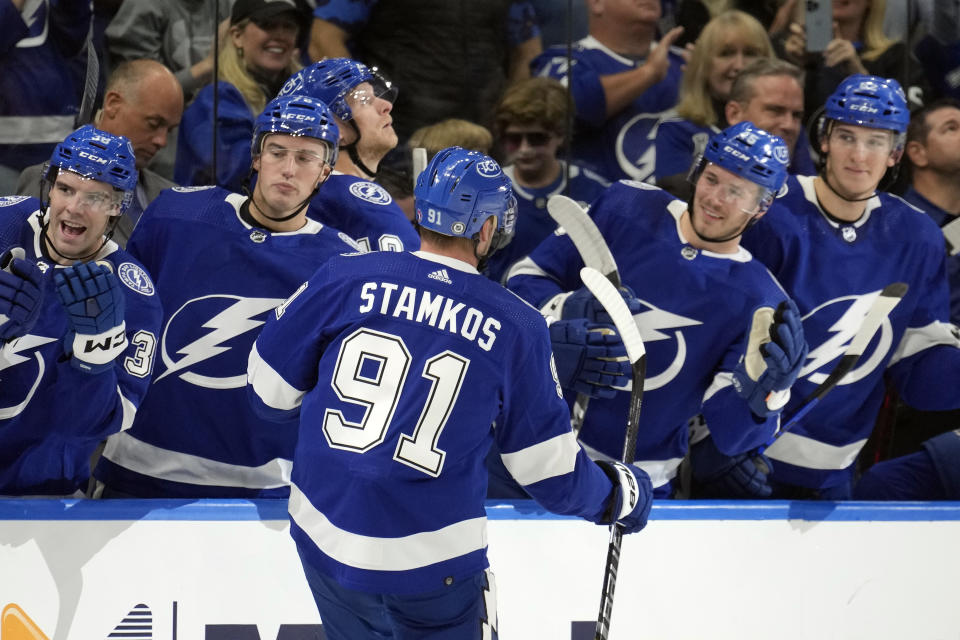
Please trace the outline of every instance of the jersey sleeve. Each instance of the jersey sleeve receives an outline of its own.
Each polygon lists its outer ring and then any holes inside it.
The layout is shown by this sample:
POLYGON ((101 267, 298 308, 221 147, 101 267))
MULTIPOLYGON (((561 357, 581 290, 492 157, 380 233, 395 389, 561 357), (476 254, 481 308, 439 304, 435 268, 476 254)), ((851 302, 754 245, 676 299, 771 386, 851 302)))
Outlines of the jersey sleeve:
POLYGON ((286 421, 298 416, 304 395, 318 383, 317 365, 328 341, 327 327, 330 312, 338 306, 331 302, 328 269, 322 266, 309 280, 302 285, 270 315, 253 346, 248 359, 248 394, 253 410, 263 418, 275 421, 286 421))
POLYGON ((606 122, 606 104, 605 95, 599 72, 581 57, 574 56, 572 63, 572 72, 568 73, 566 52, 554 47, 535 58, 531 65, 533 75, 554 78, 569 86, 574 101, 577 118, 594 127, 600 127, 606 122))
POLYGON ((507 287, 529 303, 539 309, 545 306, 551 299, 564 292, 577 289, 583 285, 578 274, 583 265, 575 246, 565 233, 558 231, 548 237, 527 257, 517 262, 507 274, 507 287))
POLYGON ((504 466, 535 500, 554 513, 580 516, 596 522, 603 512, 612 488, 610 480, 587 456, 579 445, 570 425, 570 415, 558 381, 545 325, 539 320, 539 326, 529 326, 530 334, 523 342, 530 345, 509 364, 503 411, 494 431, 504 466))

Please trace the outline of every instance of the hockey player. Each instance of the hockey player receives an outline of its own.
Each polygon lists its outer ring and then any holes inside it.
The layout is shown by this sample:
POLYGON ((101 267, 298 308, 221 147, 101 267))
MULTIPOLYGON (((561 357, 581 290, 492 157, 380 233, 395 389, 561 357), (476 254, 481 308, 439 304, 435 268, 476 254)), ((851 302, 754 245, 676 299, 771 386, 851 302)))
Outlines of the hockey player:
POLYGON ((511 230, 515 204, 509 182, 496 162, 481 153, 454 147, 439 152, 418 179, 414 194, 423 250, 413 253, 376 253, 332 258, 268 320, 249 357, 250 397, 263 412, 300 415, 300 427, 289 506, 292 533, 329 639, 441 637, 467 640, 496 637, 495 591, 486 556, 484 454, 496 439, 512 472, 546 508, 604 524, 618 519, 629 533, 645 526, 652 494, 647 476, 618 463, 592 463, 577 445, 552 367, 550 344, 543 318, 502 287, 477 273, 478 260, 496 249, 511 230))
POLYGON ((89 462, 100 442, 110 434, 129 428, 147 388, 162 314, 152 281, 142 266, 109 239, 114 226, 133 200, 137 179, 133 147, 125 137, 112 135, 88 125, 74 131, 56 147, 44 172, 43 200, 20 196, 0 199, 3 214, 0 229, 0 336, 4 341, 0 350, 0 495, 38 495, 79 496, 86 489, 90 474, 89 462))
POLYGON ((357 248, 345 235, 306 217, 306 205, 327 178, 336 159, 338 130, 326 105, 306 96, 290 96, 273 100, 256 121, 251 147, 252 165, 258 178, 251 198, 214 187, 180 188, 166 191, 149 206, 130 240, 130 251, 141 258, 155 276, 164 308, 163 332, 154 346, 158 360, 150 392, 132 429, 109 439, 95 477, 105 485, 104 497, 271 497, 287 495, 296 426, 265 425, 251 413, 244 394, 246 356, 266 316, 329 256, 357 248))
MULTIPOLYGON (((737 456, 764 442, 777 428, 778 417, 806 351, 797 311, 770 273, 738 244, 743 231, 762 217, 785 178, 789 155, 783 140, 743 122, 713 136, 691 174, 695 192, 689 205, 656 187, 632 181, 615 182, 591 207, 590 212, 616 260, 622 282, 636 293, 632 306, 647 349, 647 374, 635 465, 650 474, 658 498, 673 495, 678 468, 688 449, 687 419, 701 412, 713 433, 713 449, 737 456)), ((582 261, 567 234, 558 231, 510 271, 508 286, 548 315, 564 319, 580 317, 595 319, 597 312, 578 276, 582 261)), ((591 401, 579 438, 593 459, 619 457, 624 437, 616 417, 627 413, 630 393, 622 390, 611 399, 591 401)), ((762 484, 762 470, 752 469, 750 474, 725 463, 713 469, 713 479, 736 486, 762 484)))
POLYGON ((853 75, 844 80, 826 103, 824 116, 818 126, 821 165, 818 176, 789 177, 782 203, 745 236, 744 243, 773 272, 799 306, 810 351, 784 413, 789 416, 799 408, 799 403, 829 374, 855 334, 873 300, 888 283, 905 282, 910 290, 890 315, 853 370, 795 426, 776 440, 765 452, 773 462, 774 495, 787 498, 849 499, 855 460, 871 432, 889 380, 907 405, 923 410, 944 410, 959 406, 960 344, 950 323, 943 236, 931 219, 899 198, 877 191, 885 172, 896 165, 901 157, 909 115, 903 91, 896 81, 873 76, 853 75))
POLYGON ((614 0, 605 2, 590 1, 590 35, 572 45, 572 66, 568 69, 568 55, 566 46, 550 47, 530 64, 534 75, 557 78, 569 86, 576 107, 576 132, 573 142, 573 159, 611 181, 626 178, 645 180, 653 174, 655 163, 655 150, 652 132, 660 117, 677 103, 684 58, 669 48, 683 30, 677 27, 668 32, 660 42, 654 42, 661 13, 661 0, 630 1, 614 0))
POLYGON ((347 58, 333 58, 314 63, 292 75, 278 95, 302 94, 308 95, 329 105, 341 130, 341 153, 327 187, 312 200, 308 213, 310 217, 344 231, 368 251, 387 250, 395 251, 414 250, 419 247, 419 238, 403 211, 386 190, 374 180, 381 159, 397 145, 397 136, 393 129, 390 113, 397 91, 363 64, 347 58))

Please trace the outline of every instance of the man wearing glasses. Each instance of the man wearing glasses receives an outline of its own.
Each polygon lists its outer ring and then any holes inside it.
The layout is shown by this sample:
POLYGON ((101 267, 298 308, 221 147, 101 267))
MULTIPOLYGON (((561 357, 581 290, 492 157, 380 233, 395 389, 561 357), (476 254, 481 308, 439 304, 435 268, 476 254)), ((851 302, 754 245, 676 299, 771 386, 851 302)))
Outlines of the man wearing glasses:
POLYGON ((306 217, 307 204, 330 174, 336 160, 339 131, 327 106, 306 96, 289 96, 272 101, 256 121, 251 148, 252 166, 258 177, 250 198, 215 187, 176 188, 165 192, 150 204, 129 242, 130 252, 139 257, 155 277, 164 309, 163 331, 153 346, 156 354, 151 390, 132 428, 109 440, 95 474, 103 497, 275 497, 287 495, 296 425, 265 425, 250 412, 244 390, 247 355, 268 314, 283 312, 276 308, 331 255, 358 250, 346 235, 306 217))
POLYGON ((43 169, 42 200, 23 196, 0 198, 0 378, 0 495, 80 497, 87 488, 90 474, 90 460, 103 438, 129 427, 146 392, 153 349, 160 328, 161 308, 152 281, 143 266, 110 239, 117 222, 134 200, 137 178, 134 151, 128 139, 86 125, 66 136, 43 169))
POLYGON ((310 96, 329 105, 341 132, 340 153, 327 187, 311 200, 308 216, 345 232, 367 251, 413 251, 419 249, 419 238, 403 211, 383 186, 374 181, 380 162, 397 144, 398 138, 393 128, 391 110, 398 90, 379 77, 375 71, 356 61, 346 58, 333 58, 320 61, 293 74, 278 95, 300 94, 310 96))

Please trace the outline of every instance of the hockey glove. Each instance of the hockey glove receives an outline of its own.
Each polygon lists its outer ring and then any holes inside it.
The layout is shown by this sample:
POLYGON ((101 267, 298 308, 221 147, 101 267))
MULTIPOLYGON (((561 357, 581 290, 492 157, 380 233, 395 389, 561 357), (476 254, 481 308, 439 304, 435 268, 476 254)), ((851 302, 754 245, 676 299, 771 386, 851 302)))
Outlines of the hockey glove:
POLYGON ((556 321, 550 325, 550 337, 559 380, 561 387, 598 398, 612 398, 618 392, 613 387, 626 385, 630 381, 632 371, 623 343, 612 327, 593 324, 584 319, 565 321, 556 321))
POLYGON ((112 368, 113 361, 127 346, 124 317, 125 299, 121 283, 108 266, 96 263, 77 263, 73 266, 55 272, 55 285, 61 302, 67 313, 71 328, 66 338, 65 348, 73 353, 72 364, 83 372, 98 373, 112 368))
POLYGON ((0 257, 0 312, 0 340, 8 340, 25 335, 31 330, 36 321, 41 308, 44 294, 42 283, 43 273, 36 263, 25 259, 25 251, 19 247, 12 247, 0 257))
POLYGON ((749 452, 734 456, 728 456, 717 449, 712 437, 708 436, 691 446, 690 459, 693 475, 697 488, 695 498, 723 498, 730 499, 753 498, 769 498, 773 490, 768 483, 768 476, 773 466, 768 458, 758 452, 749 452))
POLYGON ((799 373, 806 359, 808 347, 805 341, 799 312, 794 301, 782 301, 773 315, 772 324, 766 329, 772 309, 768 308, 759 309, 754 315, 746 354, 733 372, 733 385, 740 396, 746 400, 752 412, 762 419, 778 411, 787 403, 790 397, 789 390, 799 373))
MULTIPOLYGON (((561 319, 566 320, 584 318, 595 324, 605 324, 612 325, 613 321, 601 304, 587 287, 582 287, 568 295, 562 300, 561 319)), ((630 288, 625 286, 620 286, 620 292, 632 314, 638 314, 642 309, 642 305, 630 288)))
POLYGON ((636 533, 646 526, 652 503, 652 483, 647 473, 636 467, 630 467, 618 461, 595 461, 614 485, 605 508, 597 524, 612 524, 616 522, 622 525, 624 534, 636 533))

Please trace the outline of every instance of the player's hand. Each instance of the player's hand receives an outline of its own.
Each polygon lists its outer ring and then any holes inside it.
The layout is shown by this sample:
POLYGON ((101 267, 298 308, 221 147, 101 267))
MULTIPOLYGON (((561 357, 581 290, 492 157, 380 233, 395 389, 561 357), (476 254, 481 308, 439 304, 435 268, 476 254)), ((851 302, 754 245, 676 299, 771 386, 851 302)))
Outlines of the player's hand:
POLYGON ((57 270, 54 276, 58 296, 67 314, 71 329, 66 338, 66 348, 73 353, 72 364, 84 372, 97 373, 111 369, 113 361, 127 346, 124 317, 125 299, 121 283, 108 265, 96 263, 77 263, 70 267, 57 270))
POLYGON ((750 499, 771 497, 772 489, 768 482, 768 476, 772 469, 772 463, 767 457, 757 452, 749 452, 730 457, 718 450, 711 435, 690 446, 690 459, 693 475, 697 489, 695 497, 702 498, 750 499))
POLYGON ((791 22, 788 27, 787 34, 783 42, 785 56, 787 60, 795 64, 802 64, 806 56, 806 46, 805 27, 795 22, 791 22))
POLYGON ((584 319, 556 321, 550 325, 550 337, 559 380, 561 387, 598 398, 611 398, 618 392, 614 387, 627 385, 631 378, 632 371, 623 342, 612 326, 594 324, 584 319))
POLYGON ((605 508, 597 522, 599 524, 612 524, 616 522, 622 526, 624 534, 636 533, 646 526, 652 503, 652 483, 647 473, 637 467, 629 466, 617 461, 595 461, 612 482, 613 488, 605 508))
POLYGON ((806 359, 808 348, 804 338, 800 314, 794 302, 790 300, 780 303, 774 315, 774 320, 769 330, 771 340, 758 345, 758 353, 750 353, 756 347, 748 346, 748 351, 733 373, 733 385, 739 395, 745 399, 755 415, 765 417, 781 409, 789 399, 789 390, 799 373, 806 359))
MULTIPOLYGON (((562 320, 585 319, 595 324, 613 325, 612 319, 600 303, 588 288, 584 286, 570 294, 563 302, 560 314, 562 320)), ((621 285, 620 292, 630 311, 634 315, 642 311, 642 305, 630 288, 621 285)))
POLYGON ((0 256, 0 340, 8 340, 28 334, 36 321, 43 302, 44 292, 42 281, 43 273, 36 263, 25 259, 25 251, 19 247, 13 247, 0 256))

